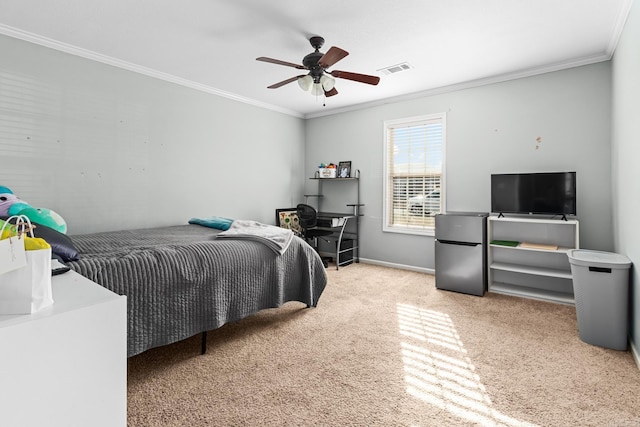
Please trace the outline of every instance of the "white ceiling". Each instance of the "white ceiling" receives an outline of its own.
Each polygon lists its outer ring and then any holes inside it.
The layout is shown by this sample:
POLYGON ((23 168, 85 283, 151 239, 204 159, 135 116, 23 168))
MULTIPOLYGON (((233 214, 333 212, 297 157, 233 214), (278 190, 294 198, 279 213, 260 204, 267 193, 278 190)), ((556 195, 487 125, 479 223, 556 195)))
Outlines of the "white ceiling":
POLYGON ((0 33, 5 34, 197 88, 302 117, 313 117, 364 105, 370 105, 442 90, 446 87, 461 87, 541 73, 610 59, 633 0, 273 0, 0 0, 0 33), (378 87, 336 78, 337 95, 326 99, 305 93, 294 82, 277 89, 266 89, 270 85, 305 72, 294 68, 256 61, 256 57, 265 56, 295 63, 314 50, 307 39, 314 34, 326 38, 322 53, 336 45, 351 54, 328 69, 381 76, 378 87), (405 62, 414 68, 388 76, 377 70, 405 62))

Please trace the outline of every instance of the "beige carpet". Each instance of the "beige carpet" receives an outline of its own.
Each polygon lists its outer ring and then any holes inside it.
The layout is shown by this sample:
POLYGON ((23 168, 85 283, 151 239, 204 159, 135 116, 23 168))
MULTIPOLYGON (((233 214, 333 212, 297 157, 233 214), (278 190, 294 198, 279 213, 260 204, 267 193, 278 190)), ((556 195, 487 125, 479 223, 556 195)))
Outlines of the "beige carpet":
POLYGON ((600 348, 579 340, 574 307, 492 294, 480 298, 435 289, 432 275, 356 263, 338 270, 328 268, 329 283, 316 309, 307 309, 300 303, 288 303, 209 333, 208 353, 201 356, 199 336, 172 345, 148 351, 129 360, 128 411, 129 426, 392 426, 606 426, 617 427, 640 426, 640 373, 630 353, 600 348))

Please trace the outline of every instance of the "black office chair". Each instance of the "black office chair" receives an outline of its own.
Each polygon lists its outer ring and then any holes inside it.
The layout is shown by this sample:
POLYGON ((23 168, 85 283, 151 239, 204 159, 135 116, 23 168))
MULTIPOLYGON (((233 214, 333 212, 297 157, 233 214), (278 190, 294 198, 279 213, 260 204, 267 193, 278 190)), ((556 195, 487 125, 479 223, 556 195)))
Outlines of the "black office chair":
MULTIPOLYGON (((312 241, 311 245, 318 253, 318 238, 321 237, 332 235, 334 231, 328 230, 317 229, 317 212, 315 208, 306 204, 298 204, 296 208, 300 226, 302 229, 302 236, 307 242, 312 241)), ((322 258, 324 266, 327 267, 329 258, 322 258)))

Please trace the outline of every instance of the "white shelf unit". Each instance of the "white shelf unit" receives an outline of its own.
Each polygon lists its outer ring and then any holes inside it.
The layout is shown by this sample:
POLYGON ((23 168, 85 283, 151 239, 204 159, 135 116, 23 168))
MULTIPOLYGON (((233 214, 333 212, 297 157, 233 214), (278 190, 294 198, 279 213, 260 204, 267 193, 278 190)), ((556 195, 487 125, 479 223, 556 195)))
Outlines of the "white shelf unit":
POLYGON ((574 304, 573 285, 570 265, 567 254, 568 249, 579 249, 579 222, 575 220, 563 220, 559 219, 489 216, 487 230, 488 252, 488 291, 493 292, 565 304, 574 304), (490 243, 497 240, 519 242, 516 247, 490 243), (523 243, 558 247, 552 249, 523 247, 523 243))

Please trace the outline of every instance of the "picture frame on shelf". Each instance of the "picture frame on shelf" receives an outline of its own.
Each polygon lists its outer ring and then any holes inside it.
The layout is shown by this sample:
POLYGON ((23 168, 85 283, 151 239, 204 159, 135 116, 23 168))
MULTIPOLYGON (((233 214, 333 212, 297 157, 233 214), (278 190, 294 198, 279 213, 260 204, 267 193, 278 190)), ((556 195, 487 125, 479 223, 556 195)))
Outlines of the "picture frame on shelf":
POLYGON ((276 226, 292 230, 295 233, 301 233, 302 230, 297 213, 297 207, 293 207, 291 208, 284 208, 276 209, 276 226))
POLYGON ((350 178, 351 176, 351 161, 340 161, 338 167, 338 171, 337 178, 350 178))

